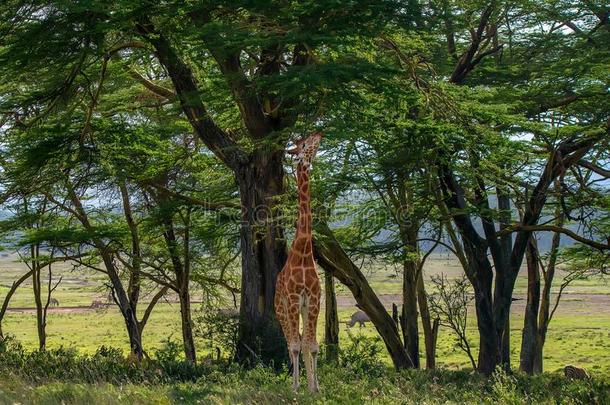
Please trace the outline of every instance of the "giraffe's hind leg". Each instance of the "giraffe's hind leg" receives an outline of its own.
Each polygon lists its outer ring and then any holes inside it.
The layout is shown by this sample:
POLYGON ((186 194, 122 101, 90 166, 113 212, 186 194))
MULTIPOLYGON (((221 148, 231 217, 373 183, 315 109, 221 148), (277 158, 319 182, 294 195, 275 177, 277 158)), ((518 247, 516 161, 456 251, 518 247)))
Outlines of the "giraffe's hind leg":
POLYGON ((319 349, 316 333, 316 328, 319 311, 320 300, 319 296, 311 295, 304 301, 301 310, 303 321, 303 332, 302 347, 305 367, 307 375, 308 387, 311 392, 319 392, 317 376, 317 357, 319 349))
POLYGON ((282 275, 280 274, 277 284, 276 289, 276 293, 274 299, 274 305, 275 313, 281 328, 283 335, 287 340, 288 333, 287 310, 287 303, 286 294, 283 287, 283 280, 281 279, 282 275))
POLYGON ((287 339, 289 353, 292 365, 293 379, 293 390, 297 391, 300 385, 299 378, 299 356, 301 349, 301 338, 299 332, 299 310, 301 303, 301 299, 300 294, 291 293, 287 296, 286 315, 286 324, 287 328, 286 341, 287 339))

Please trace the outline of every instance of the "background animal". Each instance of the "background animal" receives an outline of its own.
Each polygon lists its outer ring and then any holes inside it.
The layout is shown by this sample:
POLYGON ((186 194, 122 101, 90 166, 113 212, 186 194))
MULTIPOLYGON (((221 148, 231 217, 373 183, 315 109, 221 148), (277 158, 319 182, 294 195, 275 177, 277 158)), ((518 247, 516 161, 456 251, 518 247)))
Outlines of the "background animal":
POLYGON ((363 311, 358 311, 352 314, 350 319, 347 323, 347 326, 351 328, 352 327, 357 323, 359 323, 360 327, 361 327, 365 326, 365 322, 369 322, 371 321, 369 316, 363 311))
POLYGON ((580 368, 572 365, 567 365, 564 369, 564 374, 566 378, 575 379, 590 379, 590 375, 588 373, 584 368, 580 368))
POLYGON ((93 300, 91 306, 91 308, 100 308, 105 306, 104 303, 100 300, 93 300))
POLYGON ((49 302, 50 306, 54 307, 58 307, 59 305, 59 301, 55 298, 50 298, 49 302))

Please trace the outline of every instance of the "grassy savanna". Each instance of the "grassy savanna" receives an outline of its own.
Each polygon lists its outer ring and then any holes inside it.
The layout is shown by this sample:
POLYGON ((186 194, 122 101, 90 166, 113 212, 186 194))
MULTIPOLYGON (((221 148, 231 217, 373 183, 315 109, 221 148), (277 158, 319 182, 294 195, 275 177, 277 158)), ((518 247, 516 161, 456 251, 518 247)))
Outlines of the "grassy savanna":
POLYGON ((570 381, 556 375, 544 375, 532 377, 497 375, 490 379, 464 372, 435 371, 399 372, 384 369, 381 373, 369 374, 344 369, 330 368, 323 365, 320 369, 321 392, 314 395, 303 392, 293 393, 286 383, 286 376, 261 367, 248 371, 221 369, 210 370, 194 382, 162 382, 138 384, 126 381, 122 384, 112 384, 105 382, 89 383, 72 379, 37 382, 13 376, 0 382, 0 403, 65 404, 276 404, 294 403, 311 404, 317 403, 346 404, 414 404, 418 403, 437 404, 455 403, 508 404, 530 403, 549 404, 563 403, 568 404, 605 403, 609 400, 608 384, 597 380, 589 381, 570 381))
MULTIPOLYGON (((610 306, 610 286, 602 279, 576 280, 565 290, 550 328, 544 359, 546 371, 557 371, 569 363, 585 367, 594 375, 602 377, 610 373, 610 306)), ((107 296, 103 277, 95 272, 59 266, 55 269, 55 276, 64 278, 52 296, 60 302, 59 308, 49 308, 48 324, 48 348, 72 348, 81 354, 91 355, 102 345, 119 348, 128 353, 127 338, 118 309, 113 305, 97 309, 89 308, 93 300, 106 301, 107 296)), ((30 350, 37 347, 36 323, 32 303, 31 285, 25 282, 14 295, 3 325, 4 332, 12 335, 30 350)), ((144 348, 152 353, 170 339, 180 341, 179 306, 170 294, 156 306, 143 334, 144 348)), ((401 277, 395 270, 385 266, 374 266, 367 273, 373 287, 388 309, 400 300, 401 277)), ((338 283, 337 294, 341 341, 345 344, 350 340, 348 332, 355 336, 378 337, 374 328, 369 321, 363 329, 357 326, 349 330, 345 323, 357 308, 349 290, 338 283)), ((437 353, 439 366, 450 369, 470 368, 468 357, 456 346, 453 332, 447 328, 440 328, 437 353)), ((512 304, 511 332, 512 361, 518 365, 526 287, 526 277, 522 274, 518 279, 515 297, 519 299, 512 304)), ((434 255, 427 262, 424 270, 426 277, 442 273, 457 278, 461 273, 458 262, 444 255, 434 255)), ((1 262, 0 297, 6 292, 8 285, 24 271, 25 267, 16 256, 3 257, 1 262)), ((470 308, 468 330, 476 359, 477 335, 474 308, 470 308)), ((201 295, 195 289, 193 296, 195 314, 201 310, 201 295)), ((197 344, 204 354, 210 352, 209 342, 198 339, 197 344)), ((318 330, 319 342, 323 342, 324 316, 322 311, 318 330)), ((385 350, 380 350, 380 360, 391 366, 385 350)), ((428 292, 433 293, 432 286, 427 284, 428 292)))
POLYGON ((16 282, 25 281, 0 314, 0 402, 11 403, 609 403, 610 343, 610 65, 610 17, 602 0, 254 0, 211 1, 1 0, 0 5, 0 297, 11 297, 16 282), (371 321, 348 329, 347 320, 360 308, 371 321), (302 331, 295 328, 300 316, 307 320, 302 331), (315 377, 319 363, 321 393, 315 377), (557 311, 554 300, 564 292, 557 311))

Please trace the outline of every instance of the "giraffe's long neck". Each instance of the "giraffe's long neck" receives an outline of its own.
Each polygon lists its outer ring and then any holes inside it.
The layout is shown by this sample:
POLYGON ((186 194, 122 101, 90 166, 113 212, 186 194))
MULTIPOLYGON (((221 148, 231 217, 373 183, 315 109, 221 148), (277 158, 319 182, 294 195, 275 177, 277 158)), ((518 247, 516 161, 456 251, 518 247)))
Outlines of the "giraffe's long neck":
POLYGON ((299 212, 297 224, 297 228, 293 248, 308 254, 312 252, 311 248, 312 232, 312 223, 310 187, 309 180, 309 169, 300 163, 297 168, 297 181, 299 200, 299 212))

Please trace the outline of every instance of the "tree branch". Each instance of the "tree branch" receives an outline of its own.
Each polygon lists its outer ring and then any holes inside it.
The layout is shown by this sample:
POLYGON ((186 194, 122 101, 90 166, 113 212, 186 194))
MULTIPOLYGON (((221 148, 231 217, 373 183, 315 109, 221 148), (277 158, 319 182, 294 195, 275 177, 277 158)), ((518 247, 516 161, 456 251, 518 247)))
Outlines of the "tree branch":
POLYGON ((588 239, 568 229, 552 225, 513 225, 497 233, 496 235, 500 236, 508 234, 512 232, 528 231, 529 232, 544 231, 562 233, 579 242, 600 250, 610 250, 610 238, 607 244, 588 239))
POLYGON ((245 155, 239 146, 231 139, 229 135, 216 124, 204 105, 199 94, 199 89, 192 71, 176 52, 166 37, 156 29, 147 17, 143 17, 136 25, 137 32, 152 45, 159 60, 168 72, 181 105, 182 109, 195 132, 217 157, 233 170, 237 170, 242 162, 245 161, 245 155))
POLYGON ((610 178, 610 170, 604 169, 604 168, 589 162, 583 159, 578 160, 578 165, 586 168, 596 173, 601 176, 606 178, 610 178))

